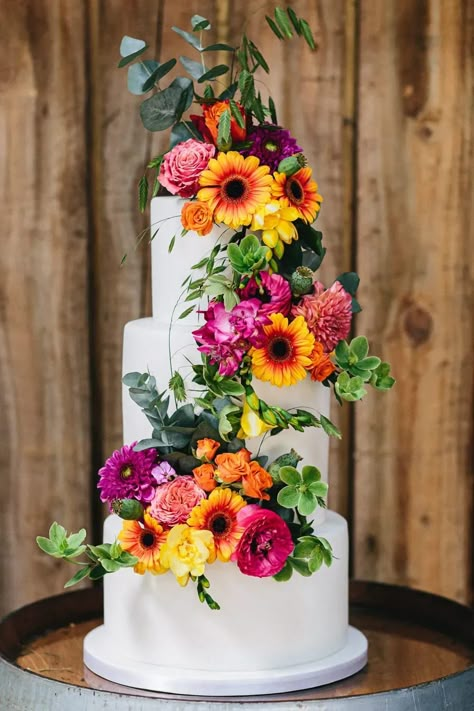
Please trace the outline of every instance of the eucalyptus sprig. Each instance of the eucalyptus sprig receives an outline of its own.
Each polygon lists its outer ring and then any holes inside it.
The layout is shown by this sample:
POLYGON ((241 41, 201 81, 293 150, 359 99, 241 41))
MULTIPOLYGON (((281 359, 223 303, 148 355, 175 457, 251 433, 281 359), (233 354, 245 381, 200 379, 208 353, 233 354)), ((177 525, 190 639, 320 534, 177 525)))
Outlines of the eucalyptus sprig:
POLYGON ((36 540, 37 544, 42 551, 55 558, 60 558, 81 567, 65 584, 65 588, 71 587, 87 577, 93 580, 98 580, 108 573, 115 572, 120 569, 134 566, 138 561, 138 559, 122 549, 118 542, 96 546, 82 543, 86 537, 86 532, 84 528, 75 533, 67 534, 66 528, 54 521, 49 530, 49 537, 38 536, 36 540), (86 555, 90 562, 78 560, 81 555, 86 555))

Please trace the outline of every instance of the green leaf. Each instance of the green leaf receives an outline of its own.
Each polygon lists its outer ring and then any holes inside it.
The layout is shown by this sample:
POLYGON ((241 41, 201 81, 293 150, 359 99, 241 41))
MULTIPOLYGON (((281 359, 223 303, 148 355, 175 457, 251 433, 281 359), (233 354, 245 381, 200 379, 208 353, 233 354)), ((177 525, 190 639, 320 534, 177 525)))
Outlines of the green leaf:
POLYGON ((292 556, 296 558, 305 559, 309 558, 312 554, 317 543, 314 538, 308 537, 306 539, 298 543, 295 548, 293 552, 292 556))
POLYGON ((171 253, 174 247, 176 238, 176 235, 174 235, 170 241, 168 248, 168 253, 171 253))
POLYGON ((119 558, 122 552, 121 544, 117 541, 115 541, 111 544, 110 549, 110 556, 112 560, 115 560, 119 558))
POLYGON ((120 46, 120 54, 122 58, 118 64, 118 68, 124 67, 146 51, 148 45, 142 40, 130 37, 131 36, 123 36, 120 46))
POLYGON ((230 111, 227 109, 223 111, 219 119, 218 127, 217 142, 217 146, 222 150, 226 150, 226 148, 230 147, 231 139, 231 120, 230 111))
POLYGON ((113 560, 106 559, 102 559, 101 562, 102 567, 103 567, 106 572, 111 573, 115 572, 119 570, 121 566, 120 565, 117 561, 113 560))
POLYGON ((195 310, 195 306, 192 306, 188 308, 179 315, 178 320, 184 319, 185 318, 189 315, 195 310))
POLYGON ((140 115, 144 126, 147 130, 154 131, 159 131, 167 129, 179 120, 179 110, 183 92, 179 86, 169 86, 169 87, 145 100, 140 107, 140 115))
POLYGON ((81 545, 77 547, 68 547, 62 554, 65 559, 68 560, 78 557, 84 553, 85 553, 87 547, 85 545, 81 545))
POLYGON ((298 486, 301 482, 301 477, 299 473, 295 467, 291 466, 284 466, 280 468, 279 473, 280 479, 285 483, 292 486, 298 486))
POLYGON ((309 486, 309 491, 316 497, 326 497, 328 490, 328 483, 321 481, 316 482, 312 482, 309 486))
POLYGON ((229 67, 226 65, 220 64, 222 65, 218 65, 207 71, 198 79, 198 83, 202 83, 206 81, 211 81, 225 74, 229 71, 229 67))
POLYGON ((210 22, 202 16, 197 14, 192 16, 191 20, 191 24, 194 32, 205 30, 210 30, 211 26, 210 22))
POLYGON ((153 85, 145 87, 145 85, 153 74, 159 67, 159 63, 155 60, 145 60, 141 62, 133 64, 128 68, 127 79, 127 87, 130 92, 135 95, 141 95, 147 92, 153 85))
POLYGON ((271 96, 269 98, 269 109, 272 122, 276 125, 278 123, 277 118, 276 108, 273 100, 271 96))
POLYGON ((123 376, 122 383, 128 387, 134 388, 137 387, 141 377, 142 377, 142 374, 138 372, 130 372, 123 376))
POLYGON ((347 292, 353 296, 355 296, 357 290, 360 282, 360 278, 356 272, 345 272, 340 275, 336 279, 343 287, 347 292))
POLYGON ((102 565, 98 565, 92 569, 89 575, 90 579, 93 580, 98 580, 103 577, 106 573, 107 572, 102 565))
POLYGON ((288 7, 287 10, 288 15, 291 22, 298 36, 302 36, 301 24, 300 26, 300 21, 293 9, 290 7, 288 7))
POLYGON ((52 522, 54 523, 50 526, 49 533, 49 539, 59 547, 60 549, 62 544, 65 544, 66 540, 66 529, 62 526, 56 522, 52 522))
POLYGON ((310 490, 308 491, 299 493, 299 499, 297 505, 298 510, 301 515, 306 516, 310 515, 316 509, 317 505, 317 501, 315 496, 310 490))
POLYGON ((229 99, 229 106, 233 117, 241 129, 245 128, 245 121, 243 116, 236 102, 233 99, 229 99))
POLYGON ((73 576, 65 583, 64 588, 68 588, 78 583, 82 580, 89 576, 92 566, 88 565, 83 567, 76 572, 74 576, 73 576))
POLYGON ((292 28, 287 15, 285 11, 279 7, 275 7, 274 13, 275 19, 282 33, 288 38, 292 38, 293 35, 292 28))
POLYGON ((290 562, 289 563, 288 559, 282 569, 278 573, 273 576, 273 579, 279 582, 285 582, 289 580, 292 576, 293 569, 290 562))
POLYGON ((341 431, 327 418, 321 414, 320 419, 321 426, 325 433, 338 439, 341 439, 342 437, 341 431))
POLYGON ((302 479, 303 483, 307 485, 313 482, 316 482, 320 480, 321 476, 320 470, 316 466, 307 465, 302 468, 302 479))
POLYGON ((317 45, 315 41, 311 30, 306 20, 300 18, 300 26, 302 34, 311 50, 317 50, 317 45))
POLYGON ((349 346, 350 353, 356 356, 359 361, 365 359, 367 355, 369 350, 369 346, 367 338, 364 336, 358 336, 352 340, 349 346))
POLYGON ((144 212, 146 208, 148 197, 148 183, 146 175, 143 175, 140 179, 138 188, 139 202, 139 206, 140 212, 144 212))
POLYGON ((57 545, 52 541, 48 538, 40 536, 36 536, 36 542, 40 549, 47 554, 56 557, 62 557, 62 553, 59 550, 57 545))
POLYGON ((211 51, 227 51, 234 52, 235 48, 230 45, 223 43, 216 43, 214 44, 209 45, 201 50, 204 52, 211 51))
POLYGON ((360 360, 357 364, 358 368, 366 370, 374 370, 381 364, 381 359, 375 356, 370 356, 360 360))
POLYGON ((238 84, 241 95, 241 100, 242 104, 246 107, 252 104, 255 96, 254 78, 252 74, 246 70, 242 70, 240 74, 238 84))
POLYGON ((185 56, 180 56, 179 60, 186 70, 194 79, 199 80, 203 75, 206 71, 201 62, 195 61, 185 56))
POLYGON ((309 569, 308 564, 304 561, 300 559, 290 557, 289 559, 292 566, 297 572, 305 577, 309 577, 311 575, 311 571, 309 569))
POLYGON ((314 549, 312 554, 308 562, 308 566, 311 573, 314 573, 321 568, 324 560, 324 549, 317 545, 314 549))
POLYGON ((275 23, 272 18, 266 15, 265 18, 272 31, 279 39, 283 40, 284 36, 279 29, 275 23))
POLYGON ((249 50, 252 56, 258 64, 258 65, 262 67, 266 73, 270 72, 268 64, 265 59, 256 46, 252 41, 249 41, 249 50))
POLYGON ((110 558, 110 544, 100 544, 99 546, 95 546, 91 545, 88 546, 89 550, 100 560, 103 558, 110 558))
POLYGON ((224 378, 219 382, 219 386, 226 395, 235 396, 235 397, 243 395, 245 392, 245 388, 239 383, 233 380, 224 378))
POLYGON ((81 528, 78 532, 70 534, 67 540, 67 544, 69 548, 76 548, 81 545, 86 537, 87 533, 85 528, 81 528))
POLYGON ((132 555, 128 552, 123 550, 120 556, 117 560, 117 562, 121 564, 121 566, 126 567, 130 567, 134 565, 138 562, 138 558, 137 557, 132 555))
POLYGON ((201 51, 201 44, 199 38, 192 34, 180 29, 180 28, 173 26, 171 29, 183 38, 187 42, 192 46, 199 51, 201 51))
POLYGON ((174 57, 166 62, 159 65, 153 72, 146 81, 143 86, 143 91, 146 92, 151 89, 167 74, 173 69, 177 62, 174 57))
POLYGON ((277 500, 280 505, 286 508, 294 508, 298 504, 300 497, 298 490, 293 486, 286 486, 279 491, 277 496, 277 500))

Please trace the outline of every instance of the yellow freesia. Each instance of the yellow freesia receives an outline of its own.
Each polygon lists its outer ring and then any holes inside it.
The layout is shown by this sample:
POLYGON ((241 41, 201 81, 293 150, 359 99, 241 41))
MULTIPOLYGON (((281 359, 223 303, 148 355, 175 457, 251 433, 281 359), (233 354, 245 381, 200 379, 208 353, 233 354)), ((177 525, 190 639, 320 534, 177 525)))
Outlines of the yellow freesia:
POLYGON ((272 200, 257 209, 253 217, 251 229, 262 231, 262 240, 269 248, 274 249, 282 242, 289 244, 294 240, 298 240, 298 233, 293 223, 299 216, 298 210, 292 206, 284 206, 277 200, 272 200))
POLYGON ((162 564, 173 572, 181 586, 186 586, 190 575, 199 576, 204 574, 205 564, 215 562, 216 554, 213 535, 211 531, 191 528, 185 524, 177 524, 169 531, 166 542, 161 548, 160 557, 162 564))
POLYGON ((251 438, 259 436, 272 429, 272 425, 265 423, 254 410, 253 411, 246 400, 243 406, 243 410, 241 420, 241 429, 238 436, 244 439, 251 438))

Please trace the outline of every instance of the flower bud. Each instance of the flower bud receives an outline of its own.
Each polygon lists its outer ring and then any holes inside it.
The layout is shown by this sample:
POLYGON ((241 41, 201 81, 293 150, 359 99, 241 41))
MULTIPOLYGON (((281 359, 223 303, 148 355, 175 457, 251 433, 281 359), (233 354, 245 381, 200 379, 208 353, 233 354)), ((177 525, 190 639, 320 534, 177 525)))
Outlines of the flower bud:
POLYGON ((259 411, 260 401, 258 397, 255 392, 252 388, 246 388, 246 399, 251 409, 257 412, 259 411))
POLYGON ((289 157, 285 158, 279 163, 278 168, 278 173, 284 173, 289 177, 297 172, 307 164, 307 161, 302 153, 297 153, 289 157))
POLYGON ((298 463, 303 458, 292 448, 289 453, 284 454, 275 459, 269 467, 268 470, 275 482, 280 480, 279 472, 281 468, 285 466, 289 466, 296 467, 298 463))
POLYGON ((260 409, 261 411, 261 417, 264 421, 266 423, 273 426, 277 426, 277 419, 275 415, 270 408, 261 401, 261 405, 260 409))
POLYGON ((291 274, 290 281, 290 286, 293 294, 297 296, 301 296, 310 292, 313 286, 313 280, 314 274, 312 270, 304 266, 300 266, 291 274))
POLYGON ((138 520, 143 517, 144 509, 141 503, 135 499, 115 499, 111 505, 112 511, 124 520, 138 520))

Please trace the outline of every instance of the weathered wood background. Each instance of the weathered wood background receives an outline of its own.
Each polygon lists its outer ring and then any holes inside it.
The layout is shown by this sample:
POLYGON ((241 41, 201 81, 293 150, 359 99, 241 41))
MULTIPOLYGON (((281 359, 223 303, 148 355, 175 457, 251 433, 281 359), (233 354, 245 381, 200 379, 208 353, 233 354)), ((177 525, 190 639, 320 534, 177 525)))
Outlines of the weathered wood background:
POLYGON ((320 51, 314 56, 299 43, 279 44, 264 28, 263 15, 274 7, 272 2, 216 0, 3 0, 0 4, 0 225, 0 463, 1 489, 0 606, 3 611, 61 590, 69 570, 38 552, 33 538, 57 518, 70 529, 99 522, 94 472, 111 450, 121 444, 120 364, 123 323, 149 312, 149 263, 146 249, 135 253, 121 269, 122 254, 133 251, 134 238, 146 221, 136 209, 136 184, 145 162, 164 144, 164 137, 148 135, 140 125, 136 99, 126 91, 126 71, 115 68, 122 34, 146 38, 163 60, 187 52, 187 46, 168 27, 185 25, 195 11, 215 19, 215 39, 235 41, 244 22, 274 67, 268 83, 280 109, 280 118, 305 147, 325 198, 320 223, 328 250, 323 277, 329 280, 344 270, 356 268, 363 279, 359 295, 365 310, 357 317, 356 332, 369 335, 374 351, 391 361, 399 383, 390 395, 371 393, 365 402, 338 414, 346 438, 331 451, 331 506, 349 518, 352 530, 352 571, 358 577, 412 585, 465 601, 471 598, 472 563, 473 285, 472 177, 473 135, 473 5, 467 0, 306 0, 291 3, 315 28, 320 51))

